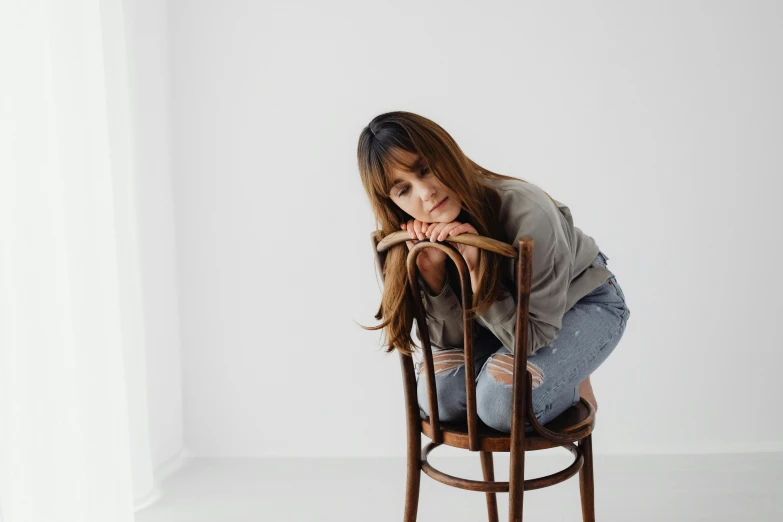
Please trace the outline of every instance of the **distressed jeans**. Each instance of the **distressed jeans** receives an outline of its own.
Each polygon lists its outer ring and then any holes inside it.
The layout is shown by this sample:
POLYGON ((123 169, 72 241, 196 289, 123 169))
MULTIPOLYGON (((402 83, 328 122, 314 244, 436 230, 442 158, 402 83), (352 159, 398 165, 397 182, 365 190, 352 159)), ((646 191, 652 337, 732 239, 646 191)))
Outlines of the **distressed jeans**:
MULTIPOLYGON (((605 361, 618 344, 625 330, 630 313, 623 292, 613 275, 600 286, 582 298, 564 314, 561 327, 553 341, 528 358, 528 369, 533 376, 532 403, 534 416, 544 426, 580 400, 578 386, 605 361)), ((513 354, 485 328, 474 328, 474 351, 477 416, 489 427, 507 433, 511 431, 513 354), (475 335, 477 329, 489 335, 475 335)), ((464 354, 463 349, 438 349, 433 346, 433 356, 440 422, 466 422, 467 412, 465 381, 464 354)), ((417 393, 422 418, 429 416, 426 377, 417 375, 417 393)), ((595 261, 606 268, 608 257, 600 251, 595 261)), ((524 424, 528 433, 534 430, 527 419, 524 424)))

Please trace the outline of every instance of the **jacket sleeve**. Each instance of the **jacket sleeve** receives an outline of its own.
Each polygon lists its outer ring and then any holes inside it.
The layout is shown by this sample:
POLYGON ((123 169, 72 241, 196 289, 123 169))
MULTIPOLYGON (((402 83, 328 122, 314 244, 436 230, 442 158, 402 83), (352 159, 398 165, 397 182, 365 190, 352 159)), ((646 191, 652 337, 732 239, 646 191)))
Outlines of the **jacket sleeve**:
POLYGON ((463 309, 458 297, 452 289, 447 270, 446 282, 440 293, 436 295, 431 294, 429 288, 419 275, 419 285, 427 317, 427 324, 431 345, 440 349, 457 348, 464 348, 463 309))
MULTIPOLYGON (((567 239, 562 232, 559 236, 556 229, 543 209, 535 206, 531 211, 529 205, 522 215, 513 216, 514 222, 521 224, 516 231, 513 244, 517 245, 520 238, 524 236, 531 236, 534 242, 533 257, 533 269, 528 320, 528 356, 534 355, 537 350, 551 343, 562 326, 562 318, 564 314, 569 283, 569 275, 561 256, 563 252, 567 252, 567 239)), ((512 353, 516 352, 515 338, 516 318, 516 292, 504 287, 500 297, 483 314, 477 315, 477 320, 494 334, 512 353)), ((506 259, 507 266, 510 270, 510 280, 516 282, 516 259, 506 259)))

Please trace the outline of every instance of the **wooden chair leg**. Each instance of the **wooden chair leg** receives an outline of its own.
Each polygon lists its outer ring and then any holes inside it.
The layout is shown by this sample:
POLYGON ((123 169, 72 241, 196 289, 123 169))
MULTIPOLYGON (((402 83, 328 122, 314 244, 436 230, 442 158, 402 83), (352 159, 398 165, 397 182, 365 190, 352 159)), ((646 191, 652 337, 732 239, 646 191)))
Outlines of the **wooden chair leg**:
POLYGON ((524 489, 524 477, 525 461, 524 438, 519 441, 514 441, 512 437, 512 448, 510 454, 509 485, 509 522, 523 522, 524 489))
POLYGON ((411 430, 408 435, 407 465, 406 493, 405 497, 404 522, 416 522, 417 518, 417 512, 420 488, 421 470, 421 432, 411 430))
POLYGON ((591 438, 592 434, 579 441, 579 448, 584 457, 584 463, 579 473, 579 481, 583 518, 583 522, 595 522, 594 499, 594 488, 592 442, 591 438))
MULTIPOLYGON (((494 481, 493 453, 489 451, 480 451, 480 457, 484 479, 486 481, 494 481)), ((488 513, 488 518, 489 522, 498 522, 498 511, 496 493, 494 492, 486 492, 486 497, 488 513)))

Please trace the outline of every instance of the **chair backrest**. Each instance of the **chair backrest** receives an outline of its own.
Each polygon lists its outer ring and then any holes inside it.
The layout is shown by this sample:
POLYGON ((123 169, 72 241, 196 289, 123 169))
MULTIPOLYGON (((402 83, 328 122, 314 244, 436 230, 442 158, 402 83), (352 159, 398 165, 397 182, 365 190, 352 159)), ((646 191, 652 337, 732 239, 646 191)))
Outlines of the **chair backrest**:
MULTIPOLYGON (((513 375, 513 396, 511 432, 512 443, 517 439, 524 439, 524 420, 529 416, 524 409, 530 405, 529 395, 532 384, 532 376, 527 370, 528 318, 534 243, 530 236, 521 237, 516 248, 494 239, 474 234, 462 234, 446 238, 443 243, 424 240, 415 244, 409 252, 406 261, 409 285, 413 295, 414 311, 423 352, 424 369, 426 373, 431 427, 435 444, 442 443, 442 433, 439 420, 437 394, 431 346, 426 321, 426 315, 419 287, 416 259, 424 248, 436 248, 444 251, 456 265, 459 275, 462 299, 467 408, 467 422, 470 451, 478 451, 480 442, 476 404, 475 373, 473 351, 473 321, 475 314, 468 311, 472 304, 472 291, 467 264, 458 250, 448 243, 460 243, 472 245, 516 260, 516 306, 515 352, 513 375)), ((409 422, 420 422, 414 367, 411 357, 400 353, 407 412, 409 422)), ((382 279, 386 252, 391 247, 411 239, 407 231, 396 231, 382 238, 374 231, 371 237, 377 267, 382 279)))

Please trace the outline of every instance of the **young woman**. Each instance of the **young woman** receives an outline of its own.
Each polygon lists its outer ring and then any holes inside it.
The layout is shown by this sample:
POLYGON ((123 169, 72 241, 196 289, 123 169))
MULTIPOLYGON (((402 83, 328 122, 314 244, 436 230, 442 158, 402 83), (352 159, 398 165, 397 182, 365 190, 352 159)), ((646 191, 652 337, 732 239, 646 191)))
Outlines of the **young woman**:
MULTIPOLYGON (((534 239, 532 284, 529 304, 528 369, 533 375, 532 405, 537 419, 545 425, 584 396, 597 407, 588 378, 618 345, 630 314, 624 294, 595 240, 574 226, 570 210, 533 183, 489 171, 468 158, 445 130, 427 118, 408 112, 390 112, 376 116, 360 134, 358 148, 358 168, 382 236, 402 229, 410 233, 411 240, 387 250, 382 301, 376 318, 383 323, 368 330, 384 329, 387 353, 395 349, 412 355, 413 312, 405 262, 409 250, 417 240, 440 241, 459 234, 479 234, 516 246, 523 235, 534 239)), ((487 426, 510 433, 512 397, 512 372, 515 349, 516 297, 515 260, 473 247, 454 243, 467 263, 473 295, 477 414, 487 426)), ((440 421, 461 422, 466 414, 462 311, 457 267, 440 250, 426 249, 416 258, 434 361, 440 421)), ((419 403, 423 416, 429 416, 425 379, 418 378, 419 403)))

